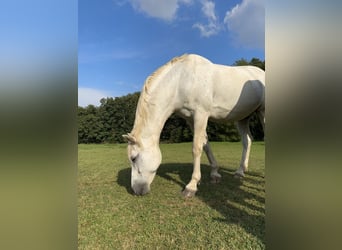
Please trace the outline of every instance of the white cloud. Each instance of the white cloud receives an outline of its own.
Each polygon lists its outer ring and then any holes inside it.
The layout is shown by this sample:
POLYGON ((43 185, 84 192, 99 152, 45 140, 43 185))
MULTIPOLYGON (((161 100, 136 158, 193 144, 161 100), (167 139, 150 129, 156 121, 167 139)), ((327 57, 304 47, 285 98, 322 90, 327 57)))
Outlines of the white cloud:
POLYGON ((216 19, 215 8, 215 3, 210 1, 205 0, 203 1, 202 2, 202 10, 206 17, 215 21, 217 18, 216 19))
POLYGON ((201 36, 205 37, 209 37, 218 33, 219 31, 219 26, 216 24, 212 22, 207 23, 209 24, 203 25, 205 24, 195 23, 193 26, 193 28, 198 28, 200 32, 201 36))
POLYGON ((202 11, 205 16, 208 20, 208 24, 195 23, 192 28, 198 28, 201 34, 201 36, 208 37, 209 37, 216 34, 220 31, 220 26, 217 22, 217 17, 215 13, 215 3, 211 1, 205 0, 201 0, 202 6, 202 11))
POLYGON ((244 46, 255 48, 264 48, 265 38, 265 0, 242 0, 242 3, 237 5, 229 11, 227 11, 224 21, 228 28, 236 37, 235 38, 238 43, 244 46))
POLYGON ((90 104, 97 106, 101 105, 100 104, 100 100, 103 98, 110 97, 110 94, 105 91, 99 90, 97 89, 80 87, 78 89, 78 105, 84 107, 90 104))
POLYGON ((114 3, 119 6, 122 6, 126 4, 128 0, 113 0, 114 3))
POLYGON ((168 21, 172 21, 175 18, 177 10, 178 9, 180 4, 191 4, 193 0, 157 0, 159 1, 153 0, 130 0, 130 2, 134 9, 135 9, 146 14, 151 17, 158 18, 168 21))
POLYGON ((192 27, 199 30, 201 37, 209 37, 217 34, 223 30, 225 24, 229 32, 230 31, 235 42, 243 46, 253 48, 264 48, 265 38, 265 0, 242 0, 242 2, 226 12, 223 22, 216 14, 215 7, 215 1, 211 0, 200 0, 196 1, 192 0, 112 0, 119 4, 130 3, 136 11, 143 13, 150 17, 161 19, 167 21, 172 21, 176 19, 178 9, 183 5, 188 5, 198 3, 202 6, 201 11, 207 22, 195 22, 192 27))

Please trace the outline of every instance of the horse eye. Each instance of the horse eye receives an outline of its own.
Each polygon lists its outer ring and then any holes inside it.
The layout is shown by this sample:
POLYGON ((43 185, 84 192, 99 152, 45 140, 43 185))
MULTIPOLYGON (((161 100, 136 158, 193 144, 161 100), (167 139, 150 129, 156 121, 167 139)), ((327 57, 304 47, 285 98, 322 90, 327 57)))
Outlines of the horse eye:
POLYGON ((134 164, 135 162, 138 157, 138 155, 137 155, 133 157, 131 157, 131 160, 134 164))

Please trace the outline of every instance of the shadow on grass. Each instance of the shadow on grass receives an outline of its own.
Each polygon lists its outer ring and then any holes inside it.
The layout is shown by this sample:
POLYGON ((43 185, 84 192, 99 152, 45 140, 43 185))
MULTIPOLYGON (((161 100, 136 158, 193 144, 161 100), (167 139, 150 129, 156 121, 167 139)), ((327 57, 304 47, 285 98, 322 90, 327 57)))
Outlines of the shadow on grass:
MULTIPOLYGON (((196 196, 223 216, 219 218, 213 218, 213 220, 231 224, 237 224, 243 228, 249 233, 255 236, 265 245, 265 212, 264 205, 265 203, 264 192, 265 178, 258 173, 254 172, 248 172, 243 180, 234 178, 235 169, 230 169, 221 168, 219 171, 222 176, 222 183, 214 184, 210 183, 210 166, 202 164, 201 169, 202 179, 197 191, 196 196)), ((157 174, 161 177, 174 182, 179 185, 182 190, 190 180, 192 173, 192 164, 180 164, 168 163, 162 164, 158 170, 157 174), (180 178, 174 178, 175 175, 180 178)))
MULTIPOLYGON (((219 212, 223 216, 219 218, 213 218, 214 221, 230 224, 236 224, 242 227, 245 231, 258 238, 265 245, 265 211, 264 206, 265 202, 264 191, 265 178, 258 173, 248 172, 243 180, 234 178, 235 169, 229 169, 221 168, 219 171, 222 176, 222 183, 214 184, 210 183, 210 166, 203 164, 201 166, 202 179, 197 191, 196 196, 203 201, 209 206, 219 212)), ((165 163, 160 166, 156 174, 165 179, 173 182, 179 185, 181 191, 191 179, 192 171, 192 164, 188 163, 165 163)), ((132 194, 130 183, 130 168, 119 171, 118 184, 125 187, 128 193, 132 194)))
POLYGON ((120 170, 118 174, 117 183, 121 186, 125 187, 128 193, 132 195, 134 195, 134 193, 131 187, 131 169, 129 168, 125 168, 127 169, 120 170))

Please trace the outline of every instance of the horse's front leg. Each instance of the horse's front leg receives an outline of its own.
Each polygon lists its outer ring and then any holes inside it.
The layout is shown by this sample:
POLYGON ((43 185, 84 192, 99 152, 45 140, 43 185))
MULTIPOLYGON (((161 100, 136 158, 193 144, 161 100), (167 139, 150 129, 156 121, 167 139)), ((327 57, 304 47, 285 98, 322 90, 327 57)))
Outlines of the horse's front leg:
POLYGON ((196 113, 194 117, 194 127, 193 150, 193 172, 191 180, 187 185, 183 192, 183 194, 186 198, 194 196, 197 190, 197 186, 201 178, 200 163, 201 155, 203 150, 203 146, 205 145, 207 141, 206 132, 206 128, 208 119, 208 115, 204 113, 196 113))
MULTIPOLYGON (((218 166, 217 162, 212 152, 207 135, 207 133, 205 133, 206 138, 206 142, 203 147, 203 148, 206 154, 211 167, 211 171, 210 175, 211 179, 211 183, 219 183, 221 180, 221 176, 218 172, 219 167, 218 166)), ((191 119, 186 119, 186 121, 188 124, 192 132, 194 133, 194 121, 191 119)))

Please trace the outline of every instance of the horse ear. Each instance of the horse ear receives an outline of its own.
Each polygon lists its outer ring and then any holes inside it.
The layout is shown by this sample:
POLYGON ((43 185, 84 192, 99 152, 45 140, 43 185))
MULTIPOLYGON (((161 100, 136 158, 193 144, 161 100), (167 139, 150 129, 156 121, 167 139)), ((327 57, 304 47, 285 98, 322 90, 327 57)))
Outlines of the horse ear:
POLYGON ((134 136, 133 136, 129 133, 125 135, 122 135, 124 139, 126 139, 128 143, 133 144, 137 143, 136 142, 136 140, 134 136))

